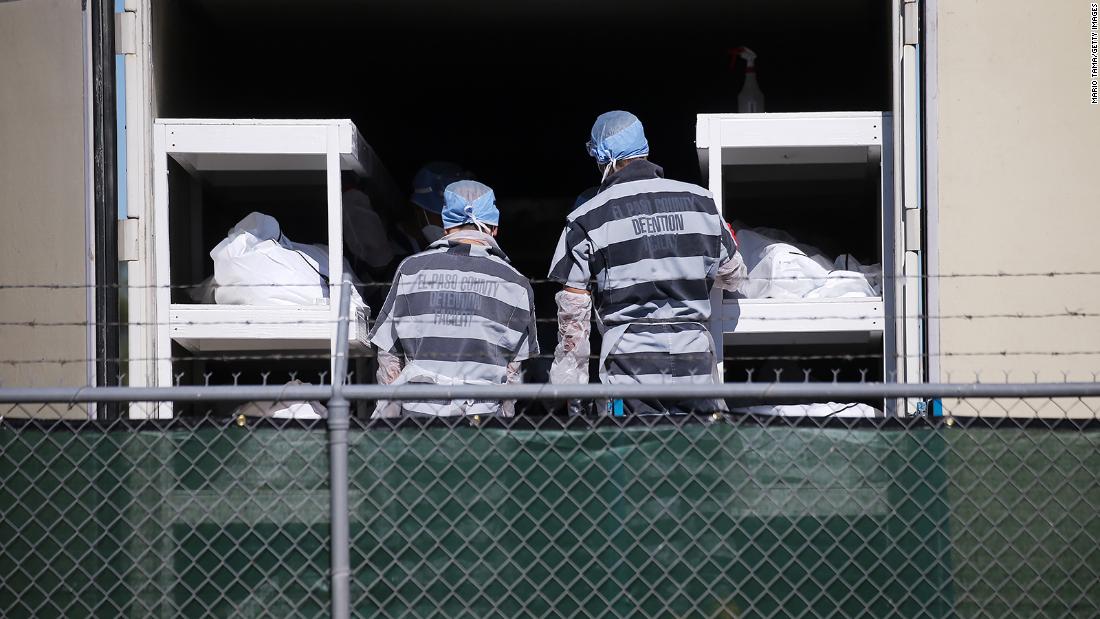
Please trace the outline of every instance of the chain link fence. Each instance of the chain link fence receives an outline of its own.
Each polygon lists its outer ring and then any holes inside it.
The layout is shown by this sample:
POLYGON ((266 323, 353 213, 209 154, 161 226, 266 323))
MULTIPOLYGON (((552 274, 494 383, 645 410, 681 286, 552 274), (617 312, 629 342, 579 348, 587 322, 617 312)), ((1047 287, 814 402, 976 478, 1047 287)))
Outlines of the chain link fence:
MULTIPOLYGON (((1100 390, 1097 385, 884 385, 742 384, 714 386, 708 396, 727 397, 733 408, 751 402, 862 401, 886 410, 889 398, 934 398, 935 417, 789 416, 743 413, 665 417, 559 416, 378 420, 339 415, 342 396, 356 403, 383 396, 380 386, 249 388, 0 391, 0 527, 0 615, 5 617, 162 616, 382 616, 807 617, 1100 616, 1100 390), (191 408, 171 419, 92 421, 67 418, 90 401, 191 408), (328 403, 326 419, 275 419, 265 401, 328 403), (1016 417, 1005 414, 1020 407, 1045 411, 1045 416, 1016 417)), ((561 389, 519 384, 516 398, 602 396, 600 384, 561 389)), ((479 397, 474 387, 424 388, 397 397, 479 397)))

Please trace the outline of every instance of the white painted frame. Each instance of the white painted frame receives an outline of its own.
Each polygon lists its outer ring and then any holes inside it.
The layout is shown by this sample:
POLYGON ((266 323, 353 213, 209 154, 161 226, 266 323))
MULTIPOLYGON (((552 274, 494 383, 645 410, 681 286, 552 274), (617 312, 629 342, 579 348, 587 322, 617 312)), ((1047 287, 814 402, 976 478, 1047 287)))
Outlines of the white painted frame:
POLYGON ((884 332, 884 301, 881 297, 808 300, 762 299, 742 299, 721 305, 724 338, 725 346, 788 343, 822 344, 829 343, 859 343, 871 341, 884 332))
POLYGON ((922 32, 923 36, 918 57, 922 76, 923 89, 917 103, 923 104, 923 117, 916 120, 921 123, 922 152, 924 156, 923 177, 924 238, 924 248, 926 275, 925 289, 927 294, 924 305, 927 322, 926 338, 928 361, 928 381, 941 382, 946 380, 941 368, 940 316, 939 217, 939 164, 938 131, 939 125, 938 40, 938 22, 939 0, 925 0, 921 5, 922 32))
MULTIPOLYGON (((894 273, 893 249, 895 241, 894 175, 892 161, 892 114, 880 112, 821 112, 815 113, 702 114, 697 117, 696 144, 703 174, 719 208, 724 210, 723 166, 765 164, 858 163, 879 160, 882 220, 880 243, 884 273, 894 273)), ((713 312, 710 327, 717 345, 726 346, 741 343, 831 343, 865 341, 881 336, 883 340, 886 377, 896 370, 892 324, 886 317, 893 314, 893 300, 888 292, 886 298, 800 300, 724 300, 720 291, 715 291, 711 301, 722 310, 713 312)))
MULTIPOLYGON (((170 338, 192 352, 231 351, 323 350, 332 341, 331 312, 329 306, 264 306, 244 305, 232 306, 212 304, 172 304, 169 309, 170 338), (288 328, 293 328, 293 337, 288 337, 288 328)), ((349 340, 352 350, 367 350, 368 317, 363 306, 353 307, 349 320, 349 340)))
MULTIPOLYGON (((129 356, 126 373, 129 386, 142 387, 156 383, 156 367, 154 363, 156 310, 154 289, 155 273, 151 246, 153 211, 152 176, 153 166, 152 149, 153 89, 151 0, 125 0, 124 10, 135 13, 134 53, 124 55, 126 129, 125 133, 127 178, 125 190, 129 217, 136 220, 142 242, 138 243, 136 260, 130 263, 128 271, 128 315, 121 318, 127 321, 129 356)), ((170 416, 167 404, 151 403, 130 403, 129 412, 131 418, 170 416)))
MULTIPOLYGON (((92 46, 92 11, 86 7, 82 12, 82 42, 83 110, 84 132, 83 140, 84 158, 84 212, 85 254, 89 257, 85 266, 85 314, 86 318, 85 341, 86 358, 85 375, 88 386, 102 386, 97 384, 97 365, 96 330, 98 317, 95 300, 97 296, 96 263, 103 258, 96 253, 94 146, 94 114, 92 46)), ((88 419, 97 418, 97 405, 90 402, 87 406, 88 419)), ((112 72, 115 64, 112 58, 112 72)))
MULTIPOLYGON (((330 300, 338 298, 343 272, 342 192, 340 174, 343 169, 366 175, 360 157, 367 158, 369 151, 351 120, 162 119, 153 122, 153 174, 154 230, 152 239, 155 279, 154 323, 156 327, 154 350, 156 386, 173 385, 171 345, 174 338, 192 350, 240 350, 326 348, 335 353, 338 304, 331 302, 325 307, 190 306, 171 303, 171 247, 169 220, 168 162, 171 157, 193 176, 214 170, 325 170, 326 178, 330 300), (305 320, 316 325, 279 333, 273 332, 271 323, 292 323, 305 320)), ((353 340, 365 338, 358 325, 350 331, 353 340)))

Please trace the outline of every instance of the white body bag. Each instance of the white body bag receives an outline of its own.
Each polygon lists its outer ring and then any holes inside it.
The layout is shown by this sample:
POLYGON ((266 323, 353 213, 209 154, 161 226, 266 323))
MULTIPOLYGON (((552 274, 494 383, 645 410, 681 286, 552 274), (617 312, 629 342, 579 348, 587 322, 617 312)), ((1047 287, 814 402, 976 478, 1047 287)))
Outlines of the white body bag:
MULTIPOLYGON (((218 304, 237 305, 312 305, 327 304, 329 296, 328 247, 322 245, 310 245, 293 242, 282 234, 278 223, 273 217, 254 211, 240 221, 210 253, 214 266, 214 298, 218 304)), ((352 303, 360 306, 364 303, 358 292, 353 289, 352 303)), ((344 273, 351 274, 351 267, 344 261, 344 273)))

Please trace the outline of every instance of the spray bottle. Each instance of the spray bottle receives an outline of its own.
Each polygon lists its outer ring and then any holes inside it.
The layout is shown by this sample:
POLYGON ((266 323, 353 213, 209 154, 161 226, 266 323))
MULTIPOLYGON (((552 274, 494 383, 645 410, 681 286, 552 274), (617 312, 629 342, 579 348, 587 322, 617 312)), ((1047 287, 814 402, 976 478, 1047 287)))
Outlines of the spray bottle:
POLYGON ((738 47, 731 50, 731 69, 735 66, 738 57, 743 58, 746 64, 744 84, 738 96, 738 113, 761 113, 765 111, 764 95, 760 89, 756 78, 755 61, 758 55, 747 47, 738 47))

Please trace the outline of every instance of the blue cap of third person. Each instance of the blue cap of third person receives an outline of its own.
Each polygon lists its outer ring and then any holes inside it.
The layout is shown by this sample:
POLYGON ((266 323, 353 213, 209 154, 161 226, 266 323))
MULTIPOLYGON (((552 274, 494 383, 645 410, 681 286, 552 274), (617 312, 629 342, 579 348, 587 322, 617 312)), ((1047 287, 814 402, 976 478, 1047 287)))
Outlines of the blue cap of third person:
POLYGON ((466 170, 461 166, 455 163, 443 161, 437 161, 426 164, 418 170, 414 177, 412 194, 410 200, 424 210, 437 214, 441 214, 444 206, 444 190, 449 184, 461 180, 473 178, 473 174, 466 170))

